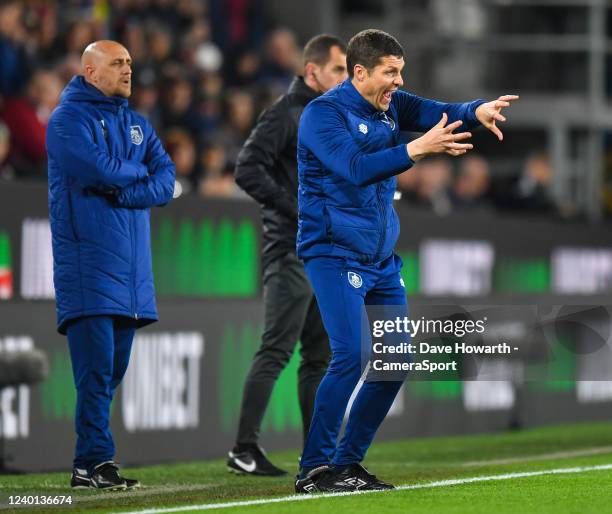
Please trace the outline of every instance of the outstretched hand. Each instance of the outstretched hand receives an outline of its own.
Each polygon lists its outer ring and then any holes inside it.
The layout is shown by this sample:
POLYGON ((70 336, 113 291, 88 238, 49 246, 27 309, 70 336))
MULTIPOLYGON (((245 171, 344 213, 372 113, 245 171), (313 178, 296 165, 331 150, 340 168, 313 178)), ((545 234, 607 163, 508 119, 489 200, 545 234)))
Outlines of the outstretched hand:
POLYGON ((505 122, 506 118, 501 113, 502 109, 510 106, 510 102, 520 99, 518 95, 503 95, 496 100, 482 104, 476 109, 475 114, 480 123, 498 137, 499 141, 503 141, 503 135, 499 128, 497 127, 496 122, 505 122))

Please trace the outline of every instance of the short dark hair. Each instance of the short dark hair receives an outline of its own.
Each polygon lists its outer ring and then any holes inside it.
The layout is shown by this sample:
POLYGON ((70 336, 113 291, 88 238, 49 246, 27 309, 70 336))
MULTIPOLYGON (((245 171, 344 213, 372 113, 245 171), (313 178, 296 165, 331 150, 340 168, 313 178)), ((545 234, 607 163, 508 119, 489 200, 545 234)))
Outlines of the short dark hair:
POLYGON ((355 65, 360 64, 369 71, 379 64, 383 57, 387 56, 404 57, 403 49, 399 42, 391 35, 383 31, 376 29, 367 29, 358 33, 351 38, 348 45, 347 54, 347 65, 349 77, 353 78, 355 65))
POLYGON ((304 65, 311 62, 321 66, 325 65, 330 60, 330 51, 332 47, 338 47, 342 53, 346 54, 346 45, 344 41, 335 36, 327 34, 320 34, 310 39, 305 45, 303 53, 303 61, 304 65))

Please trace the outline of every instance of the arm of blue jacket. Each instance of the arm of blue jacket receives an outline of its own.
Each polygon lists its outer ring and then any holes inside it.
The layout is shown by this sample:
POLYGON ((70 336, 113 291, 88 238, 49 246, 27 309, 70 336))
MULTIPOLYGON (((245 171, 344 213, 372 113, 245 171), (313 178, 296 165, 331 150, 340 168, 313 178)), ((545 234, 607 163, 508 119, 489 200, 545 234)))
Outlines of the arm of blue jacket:
POLYGON ((121 207, 136 208, 146 208, 165 205, 172 199, 175 185, 175 166, 152 128, 147 124, 149 134, 147 140, 147 152, 145 161, 150 173, 147 177, 135 183, 121 189, 115 193, 115 204, 121 207))
POLYGON ((101 190, 124 187, 148 176, 147 167, 141 163, 111 156, 97 145, 89 128, 86 124, 77 114, 65 109, 60 109, 51 117, 46 134, 46 145, 49 156, 57 161, 62 170, 75 179, 84 187, 101 190))
POLYGON ((420 97, 404 91, 397 91, 393 96, 394 103, 397 108, 399 125, 401 130, 408 131, 426 132, 439 122, 443 113, 447 113, 448 119, 448 124, 461 119, 464 123, 456 132, 460 132, 477 127, 480 123, 475 115, 476 108, 486 102, 480 99, 466 103, 446 103, 420 97))
POLYGON ((363 186, 378 182, 401 173, 412 166, 413 162, 410 158, 405 144, 371 153, 365 153, 354 140, 342 116, 333 105, 327 102, 314 102, 307 106, 301 118, 298 136, 300 144, 306 146, 322 163, 326 168, 353 184, 359 186, 363 186))

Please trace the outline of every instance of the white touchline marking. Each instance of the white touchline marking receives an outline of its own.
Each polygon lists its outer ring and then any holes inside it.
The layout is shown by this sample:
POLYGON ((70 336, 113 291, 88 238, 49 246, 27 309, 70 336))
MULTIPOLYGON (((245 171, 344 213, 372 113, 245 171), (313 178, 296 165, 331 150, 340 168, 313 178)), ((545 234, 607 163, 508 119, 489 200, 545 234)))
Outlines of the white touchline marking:
POLYGON ((554 452, 543 454, 537 454, 529 456, 524 456, 501 459, 497 459, 476 461, 470 461, 459 464, 464 467, 470 467, 486 465, 500 465, 521 462, 571 458, 612 453, 612 446, 607 446, 605 447, 591 448, 579 450, 573 450, 554 452))
MULTIPOLYGON (((393 491, 362 491, 364 492, 332 493, 309 495, 296 495, 274 498, 196 505, 166 508, 159 508, 121 512, 116 514, 158 514, 193 511, 198 510, 207 510, 279 503, 314 500, 326 498, 389 492, 393 491)), ((612 470, 612 463, 602 465, 553 469, 528 472, 520 472, 496 475, 470 477, 468 478, 454 479, 398 486, 395 490, 406 490, 421 489, 459 485, 488 481, 507 480, 517 478, 521 478, 554 474, 562 474, 579 473, 591 471, 612 470)))

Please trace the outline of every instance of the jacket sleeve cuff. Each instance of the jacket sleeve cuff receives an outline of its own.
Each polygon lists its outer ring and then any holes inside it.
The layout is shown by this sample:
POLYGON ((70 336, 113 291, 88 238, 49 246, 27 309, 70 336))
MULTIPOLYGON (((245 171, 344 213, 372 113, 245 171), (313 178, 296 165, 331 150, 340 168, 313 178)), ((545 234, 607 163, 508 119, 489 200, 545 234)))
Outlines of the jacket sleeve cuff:
POLYGON ((471 127, 475 127, 480 125, 480 121, 477 118, 475 113, 477 108, 483 104, 487 102, 482 99, 477 99, 469 104, 467 111, 466 122, 471 127))
POLYGON ((397 158, 400 163, 403 170, 411 168, 415 163, 409 154, 407 144, 401 144, 393 149, 397 154, 397 158))

